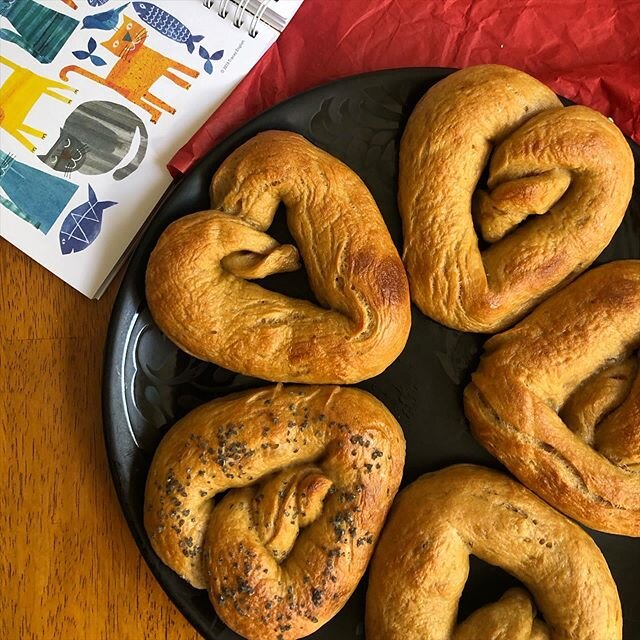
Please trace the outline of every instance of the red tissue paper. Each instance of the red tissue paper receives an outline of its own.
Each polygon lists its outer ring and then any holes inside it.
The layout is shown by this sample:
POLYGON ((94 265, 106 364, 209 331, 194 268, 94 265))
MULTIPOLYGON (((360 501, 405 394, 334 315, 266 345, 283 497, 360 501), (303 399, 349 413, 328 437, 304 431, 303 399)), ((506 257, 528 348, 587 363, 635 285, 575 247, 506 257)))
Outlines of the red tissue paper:
POLYGON ((424 66, 462 67, 483 63, 499 63, 522 69, 553 88, 560 95, 598 110, 613 119, 623 132, 640 142, 640 0, 425 0, 305 0, 297 14, 278 40, 223 104, 171 161, 168 168, 175 176, 185 172, 225 136, 262 111, 290 96, 331 80, 368 71, 392 68, 424 66))

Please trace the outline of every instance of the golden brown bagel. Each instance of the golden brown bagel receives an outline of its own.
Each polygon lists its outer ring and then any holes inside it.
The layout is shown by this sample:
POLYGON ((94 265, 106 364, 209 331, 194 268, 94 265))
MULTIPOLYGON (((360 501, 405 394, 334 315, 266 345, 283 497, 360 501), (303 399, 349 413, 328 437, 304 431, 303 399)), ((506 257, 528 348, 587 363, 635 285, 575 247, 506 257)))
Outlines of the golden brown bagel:
POLYGON ((563 108, 551 90, 521 71, 497 65, 483 65, 458 71, 432 86, 411 114, 400 145, 399 204, 404 233, 404 257, 414 302, 427 315, 448 326, 465 331, 494 332, 512 324, 545 297, 587 268, 607 245, 622 219, 631 195, 633 180, 633 158, 630 148, 616 126, 599 113, 581 106, 563 108), (473 193, 493 148, 488 179, 489 193, 473 193), (474 226, 474 219, 485 241, 493 244, 482 250, 474 226))
POLYGON ((366 607, 366 639, 374 640, 622 640, 622 614, 616 587, 604 558, 596 545, 586 533, 516 482, 501 473, 472 465, 456 465, 440 471, 424 475, 401 492, 395 502, 371 562, 366 607), (479 609, 456 627, 458 603, 467 579, 471 554, 514 575, 529 589, 546 622, 536 618, 536 610, 529 595, 522 589, 509 590, 499 602, 479 609))
POLYGON ((565 289, 547 300, 511 330, 493 337, 486 343, 484 355, 465 392, 465 410, 475 437, 528 487, 558 509, 590 527, 607 532, 640 537, 640 381, 634 353, 640 345, 640 261, 629 260, 610 263, 587 272, 565 289))
POLYGON ((348 167, 295 133, 272 131, 257 135, 230 155, 214 175, 211 191, 213 210, 183 217, 166 228, 150 258, 146 275, 146 296, 156 324, 184 351, 237 372, 269 380, 314 383, 352 383, 375 376, 393 362, 405 346, 410 327, 410 297, 405 271, 375 202, 363 182, 348 167), (281 201, 286 205, 288 226, 297 244, 319 305, 272 292, 246 280, 300 268, 298 250, 291 245, 281 245, 266 233, 281 201))
POLYGON ((405 452, 403 431, 384 405, 367 393, 353 388, 278 386, 232 395, 203 405, 178 422, 162 440, 152 461, 145 492, 145 527, 155 551, 163 561, 195 587, 207 589, 216 612, 228 626, 250 640, 297 639, 315 631, 341 609, 363 575, 387 513, 401 481, 405 452), (214 506, 214 496, 228 489, 227 495, 214 506))

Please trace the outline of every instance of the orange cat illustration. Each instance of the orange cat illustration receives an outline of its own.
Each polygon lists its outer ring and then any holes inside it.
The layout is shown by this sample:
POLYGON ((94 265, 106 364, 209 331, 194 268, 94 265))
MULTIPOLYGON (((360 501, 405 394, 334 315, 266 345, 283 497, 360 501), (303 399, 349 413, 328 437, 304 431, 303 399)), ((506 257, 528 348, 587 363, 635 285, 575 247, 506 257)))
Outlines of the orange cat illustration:
POLYGON ((76 93, 76 89, 67 84, 41 76, 32 71, 17 64, 0 55, 0 63, 13 70, 0 87, 0 127, 12 135, 31 152, 35 151, 35 146, 25 137, 28 135, 42 139, 46 137, 45 133, 25 123, 26 118, 31 110, 43 95, 51 97, 69 104, 72 100, 53 89, 59 89, 76 93))
POLYGON ((192 85, 172 72, 171 68, 193 78, 199 77, 199 72, 171 59, 144 45, 148 33, 144 27, 123 14, 124 22, 110 39, 100 43, 119 58, 107 76, 103 78, 81 67, 74 65, 67 66, 60 71, 60 78, 67 81, 69 72, 74 72, 113 89, 135 104, 149 112, 153 123, 157 122, 163 111, 174 114, 175 109, 151 93, 150 88, 162 77, 168 78, 184 89, 188 89, 192 85))

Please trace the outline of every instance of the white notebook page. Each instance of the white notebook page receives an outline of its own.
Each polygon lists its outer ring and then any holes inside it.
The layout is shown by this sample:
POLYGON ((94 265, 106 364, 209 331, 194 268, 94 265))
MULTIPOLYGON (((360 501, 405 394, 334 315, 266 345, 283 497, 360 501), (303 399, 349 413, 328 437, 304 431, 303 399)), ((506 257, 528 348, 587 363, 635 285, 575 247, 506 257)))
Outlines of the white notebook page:
MULTIPOLYGON (((262 22, 254 39, 247 34, 249 14, 242 28, 233 27, 231 16, 224 20, 197 0, 156 0, 152 3, 111 0, 75 0, 78 8, 74 10, 61 0, 15 0, 52 9, 63 18, 59 18, 64 44, 54 56, 56 43, 33 47, 28 41, 0 42, 0 97, 10 117, 5 117, 0 133, 0 235, 90 298, 98 294, 126 249, 172 180, 165 165, 243 78, 280 34, 262 22), (165 62, 169 73, 160 76, 148 86, 149 99, 139 95, 165 62), (103 80, 116 69, 121 73, 110 82, 103 80), (23 74, 21 83, 12 82, 13 73, 23 74)), ((281 0, 272 6, 286 7, 290 17, 303 0, 281 0)), ((11 31, 20 18, 0 16, 0 27, 11 31)), ((36 6, 33 20, 39 19, 41 10, 36 6)))

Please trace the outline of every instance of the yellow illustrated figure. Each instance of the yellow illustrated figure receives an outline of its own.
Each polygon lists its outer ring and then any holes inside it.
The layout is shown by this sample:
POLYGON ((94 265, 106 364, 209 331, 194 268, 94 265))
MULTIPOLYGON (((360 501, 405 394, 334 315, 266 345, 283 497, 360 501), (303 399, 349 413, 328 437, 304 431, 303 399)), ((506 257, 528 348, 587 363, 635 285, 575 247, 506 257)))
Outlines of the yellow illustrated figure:
POLYGON ((42 96, 46 95, 69 104, 72 100, 54 89, 60 89, 77 93, 76 89, 65 83, 39 75, 14 63, 5 57, 0 56, 0 63, 13 70, 0 87, 0 127, 13 136, 30 151, 34 152, 36 147, 26 136, 31 136, 41 139, 46 137, 45 133, 25 123, 25 119, 31 110, 42 96))

